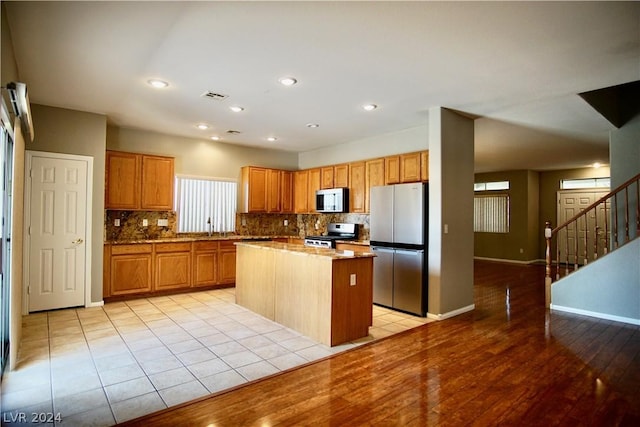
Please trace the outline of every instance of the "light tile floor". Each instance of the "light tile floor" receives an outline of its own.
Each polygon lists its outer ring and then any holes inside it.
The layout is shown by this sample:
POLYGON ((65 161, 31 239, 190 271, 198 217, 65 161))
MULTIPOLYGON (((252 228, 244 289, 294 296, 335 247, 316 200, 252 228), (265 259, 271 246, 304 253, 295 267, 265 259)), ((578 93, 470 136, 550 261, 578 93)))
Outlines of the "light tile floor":
POLYGON ((14 371, 6 372, 1 385, 2 425, 17 425, 108 426, 235 386, 340 352, 358 345, 424 324, 430 320, 373 306, 373 323, 369 336, 357 341, 334 347, 323 345, 235 304, 234 288, 148 298, 106 304, 102 307, 58 310, 23 316, 23 337, 17 367, 14 371))

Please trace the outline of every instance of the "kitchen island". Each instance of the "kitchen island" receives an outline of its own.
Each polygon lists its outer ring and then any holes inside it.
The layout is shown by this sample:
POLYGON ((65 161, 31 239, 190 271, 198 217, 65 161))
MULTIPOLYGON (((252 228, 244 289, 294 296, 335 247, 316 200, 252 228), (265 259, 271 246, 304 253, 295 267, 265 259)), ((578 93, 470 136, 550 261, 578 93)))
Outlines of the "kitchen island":
POLYGON ((362 252, 308 247, 301 245, 276 242, 237 242, 236 275, 236 303, 276 322, 295 330, 308 337, 329 346, 333 346, 368 336, 368 329, 372 324, 372 291, 373 255, 364 248, 362 252))

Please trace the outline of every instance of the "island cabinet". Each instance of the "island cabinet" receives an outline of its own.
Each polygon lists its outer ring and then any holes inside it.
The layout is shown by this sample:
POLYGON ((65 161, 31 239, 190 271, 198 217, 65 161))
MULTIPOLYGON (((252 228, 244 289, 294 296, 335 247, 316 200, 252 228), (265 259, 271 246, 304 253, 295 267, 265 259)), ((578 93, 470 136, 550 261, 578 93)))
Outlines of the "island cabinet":
POLYGON ((110 251, 105 250, 105 255, 108 256, 109 271, 105 271, 105 286, 108 282, 108 287, 105 287, 105 296, 114 296, 150 292, 153 284, 152 280, 153 248, 151 244, 128 244, 124 245, 114 245, 110 247, 110 251))
POLYGON ((170 157, 145 155, 143 154, 112 151, 106 151, 105 190, 105 209, 134 210, 171 210, 173 205, 174 179, 174 159, 170 157))
POLYGON ((236 300, 238 304, 278 323, 293 329, 312 339, 327 345, 333 346, 368 336, 368 329, 372 324, 372 290, 373 254, 365 252, 351 253, 329 249, 314 248, 277 242, 238 242, 237 247, 236 300))
POLYGON ((191 286, 191 270, 192 266, 191 259, 191 241, 184 243, 161 243, 155 244, 155 290, 161 290, 170 289, 187 288, 191 286))

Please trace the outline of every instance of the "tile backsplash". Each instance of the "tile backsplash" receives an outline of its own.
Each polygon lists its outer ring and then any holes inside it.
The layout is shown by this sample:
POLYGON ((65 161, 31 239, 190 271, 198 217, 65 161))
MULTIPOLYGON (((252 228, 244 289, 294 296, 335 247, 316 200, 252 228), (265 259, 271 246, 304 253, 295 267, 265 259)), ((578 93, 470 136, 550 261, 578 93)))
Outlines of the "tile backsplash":
MULTIPOLYGON (((249 236, 289 236, 303 238, 308 235, 317 235, 326 234, 328 224, 333 222, 358 223, 358 239, 363 240, 369 240, 369 214, 337 213, 339 214, 237 214, 235 234, 249 236)), ((177 233, 177 216, 175 211, 129 211, 107 210, 105 214, 104 235, 105 241, 127 241, 157 239, 165 239, 185 236, 194 237, 207 235, 207 233, 177 233), (158 225, 158 219, 167 220, 167 226, 158 225), (119 227, 115 225, 117 219, 120 223, 119 227), (143 225, 143 220, 147 220, 147 226, 143 225)))

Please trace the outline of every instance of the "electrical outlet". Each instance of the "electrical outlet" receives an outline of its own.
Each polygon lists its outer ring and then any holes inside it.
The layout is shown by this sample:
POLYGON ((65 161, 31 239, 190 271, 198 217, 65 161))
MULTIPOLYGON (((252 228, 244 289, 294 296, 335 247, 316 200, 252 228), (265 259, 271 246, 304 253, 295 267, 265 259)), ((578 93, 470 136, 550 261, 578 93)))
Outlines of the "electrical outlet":
POLYGON ((168 219, 158 219, 157 221, 157 225, 160 226, 168 226, 168 219))
POLYGON ((356 274, 350 274, 350 286, 355 286, 356 284, 356 274))
POLYGON ((119 227, 120 225, 120 219, 116 218, 115 220, 114 218, 114 226, 119 227))
POLYGON ((288 226, 288 221, 286 218, 283 222, 283 223, 285 227, 288 226))
POLYGON ((242 217, 241 222, 242 226, 246 226, 246 218, 244 217, 242 217))
POLYGON ((142 225, 143 227, 147 227, 148 225, 148 221, 147 219, 143 219, 142 221, 142 225))

